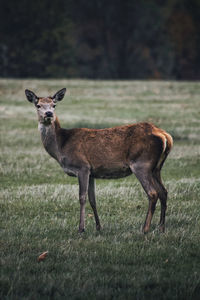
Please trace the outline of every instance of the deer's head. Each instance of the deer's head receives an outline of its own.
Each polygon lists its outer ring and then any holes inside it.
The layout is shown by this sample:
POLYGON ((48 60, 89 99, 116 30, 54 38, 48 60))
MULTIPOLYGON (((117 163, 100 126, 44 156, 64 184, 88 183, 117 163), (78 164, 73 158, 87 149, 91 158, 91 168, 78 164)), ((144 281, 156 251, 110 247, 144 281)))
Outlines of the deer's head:
POLYGON ((34 104, 37 110, 39 122, 45 125, 50 125, 55 119, 55 114, 54 112, 56 105, 57 102, 62 100, 65 94, 66 90, 66 88, 64 88, 55 93, 53 97, 39 97, 33 92, 27 89, 25 91, 26 96, 28 100, 29 101, 34 104))

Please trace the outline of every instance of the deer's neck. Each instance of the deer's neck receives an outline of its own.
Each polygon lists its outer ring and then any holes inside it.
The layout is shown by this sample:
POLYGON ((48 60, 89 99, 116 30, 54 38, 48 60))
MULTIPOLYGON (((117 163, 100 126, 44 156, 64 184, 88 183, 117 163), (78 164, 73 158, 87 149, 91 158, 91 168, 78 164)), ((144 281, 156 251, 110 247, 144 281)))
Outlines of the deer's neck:
POLYGON ((38 128, 41 134, 41 139, 45 149, 52 157, 59 161, 60 154, 59 151, 58 138, 60 126, 60 124, 57 117, 56 117, 54 121, 49 125, 46 125, 42 123, 39 123, 38 128))

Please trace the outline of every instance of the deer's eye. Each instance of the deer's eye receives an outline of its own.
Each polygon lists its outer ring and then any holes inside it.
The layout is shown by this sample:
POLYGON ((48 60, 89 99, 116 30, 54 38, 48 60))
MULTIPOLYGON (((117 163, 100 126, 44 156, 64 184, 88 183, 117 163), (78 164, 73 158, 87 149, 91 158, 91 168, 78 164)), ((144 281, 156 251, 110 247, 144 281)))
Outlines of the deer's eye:
POLYGON ((41 106, 37 104, 36 106, 38 109, 42 107, 41 106))
POLYGON ((54 104, 53 107, 54 108, 57 106, 54 104))

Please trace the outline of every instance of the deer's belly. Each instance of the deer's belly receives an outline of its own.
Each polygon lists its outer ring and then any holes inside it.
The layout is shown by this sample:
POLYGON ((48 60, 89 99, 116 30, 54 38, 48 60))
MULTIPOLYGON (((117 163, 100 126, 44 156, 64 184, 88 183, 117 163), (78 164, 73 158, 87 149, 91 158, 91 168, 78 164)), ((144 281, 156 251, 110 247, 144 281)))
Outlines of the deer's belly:
POLYGON ((101 166, 97 168, 96 169, 91 171, 91 175, 95 178, 104 179, 113 179, 122 178, 128 176, 132 174, 132 172, 129 167, 123 166, 125 167, 117 168, 111 168, 113 169, 106 168, 102 166, 101 166))

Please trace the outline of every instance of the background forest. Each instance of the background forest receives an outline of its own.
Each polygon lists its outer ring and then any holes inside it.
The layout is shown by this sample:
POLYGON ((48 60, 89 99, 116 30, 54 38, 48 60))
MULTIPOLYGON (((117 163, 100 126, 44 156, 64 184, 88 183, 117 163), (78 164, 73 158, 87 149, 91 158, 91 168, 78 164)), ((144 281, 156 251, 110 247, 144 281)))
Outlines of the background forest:
POLYGON ((200 0, 142 0, 138 1, 132 0, 94 0, 90 1, 82 0, 58 0, 54 1, 42 0, 29 1, 25 0, 16 1, 12 0, 6 1, 2 0, 0 12, 0 77, 7 77, 70 78, 117 79, 200 79, 200 61, 199 57, 200 49, 200 0))

